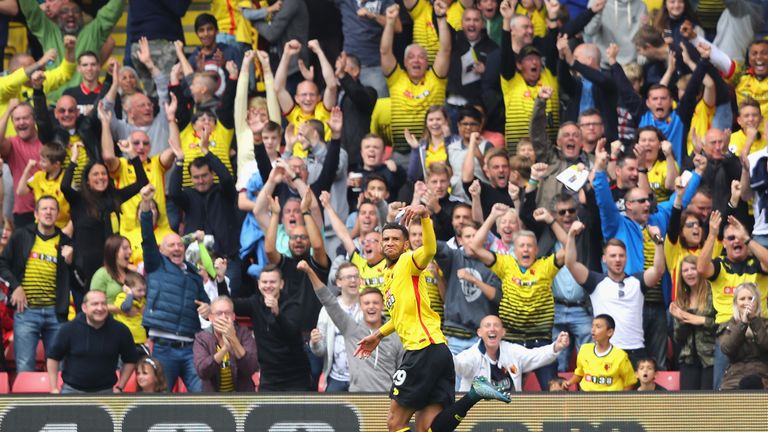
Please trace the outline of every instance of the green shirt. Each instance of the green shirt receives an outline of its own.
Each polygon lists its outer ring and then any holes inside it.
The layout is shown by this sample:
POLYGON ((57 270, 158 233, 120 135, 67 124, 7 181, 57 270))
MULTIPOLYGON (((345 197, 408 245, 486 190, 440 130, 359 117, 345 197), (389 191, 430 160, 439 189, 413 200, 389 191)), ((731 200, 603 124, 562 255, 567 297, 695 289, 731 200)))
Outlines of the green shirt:
MULTIPOLYGON (((109 0, 99 11, 90 23, 84 24, 77 37, 75 48, 75 57, 86 51, 93 51, 98 55, 101 47, 110 35, 114 26, 123 13, 126 0, 109 0)), ((35 0, 19 0, 19 6, 27 21, 27 26, 41 44, 44 51, 53 48, 57 51, 56 65, 60 64, 66 52, 62 32, 57 23, 48 18, 40 8, 39 3, 35 0)), ((48 102, 52 104, 57 101, 64 89, 80 85, 81 77, 76 70, 69 82, 46 94, 48 102)))
POLYGON ((108 304, 114 304, 116 298, 119 293, 122 292, 122 284, 112 278, 105 267, 100 267, 94 274, 91 280, 90 289, 91 290, 106 292, 108 304))

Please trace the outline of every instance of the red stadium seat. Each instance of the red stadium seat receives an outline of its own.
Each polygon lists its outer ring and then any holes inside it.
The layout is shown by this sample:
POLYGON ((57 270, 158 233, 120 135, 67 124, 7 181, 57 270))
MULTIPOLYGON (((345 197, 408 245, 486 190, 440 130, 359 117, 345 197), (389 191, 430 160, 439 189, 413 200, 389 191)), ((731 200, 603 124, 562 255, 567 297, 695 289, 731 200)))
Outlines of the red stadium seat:
MULTIPOLYGON (((128 381, 127 381, 123 390, 124 393, 133 393, 137 392, 137 387, 138 389, 136 378, 136 374, 137 373, 133 372, 130 377, 128 381)), ((118 383, 119 383, 120 375, 120 371, 118 370, 117 369, 116 374, 118 379, 118 383)))
MULTIPOLYGON (((19 372, 14 380, 11 388, 11 392, 16 394, 33 393, 50 393, 49 381, 47 372, 19 372)), ((62 384, 61 374, 59 372, 58 383, 60 389, 62 384)))
POLYGON ((0 394, 7 394, 10 392, 9 377, 7 372, 0 372, 0 394))
POLYGON ((247 327, 245 328, 251 329, 253 328, 253 324, 250 317, 242 316, 236 316, 236 320, 240 326, 247 327))
POLYGON ((255 391, 259 392, 260 378, 260 371, 256 371, 252 376, 252 380, 254 384, 255 388, 255 391))
MULTIPOLYGON (((10 335, 8 344, 5 348, 4 353, 6 361, 6 367, 10 370, 16 370, 15 359, 15 354, 12 336, 12 334, 10 335)), ((46 360, 44 347, 41 340, 37 344, 35 356, 36 369, 43 370, 47 367, 45 366, 46 360)))
POLYGON ((680 391, 680 380, 678 371, 660 371, 656 373, 656 377, 655 382, 670 391, 680 391))
POLYGON ((535 374, 531 372, 524 376, 523 381, 524 379, 523 386, 523 391, 541 391, 542 389, 535 374))
POLYGON ((177 380, 173 388, 173 393, 187 393, 187 389, 181 378, 177 378, 177 380))

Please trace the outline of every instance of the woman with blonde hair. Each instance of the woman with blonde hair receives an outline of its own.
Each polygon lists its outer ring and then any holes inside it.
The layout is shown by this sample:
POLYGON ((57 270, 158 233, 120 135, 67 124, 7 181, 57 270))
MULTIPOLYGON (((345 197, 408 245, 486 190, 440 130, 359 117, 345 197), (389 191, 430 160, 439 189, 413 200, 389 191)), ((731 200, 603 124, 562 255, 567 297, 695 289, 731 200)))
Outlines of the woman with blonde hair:
POLYGON ((679 270, 676 286, 676 293, 675 300, 670 304, 669 311, 674 318, 674 339, 681 348, 678 357, 680 373, 680 390, 712 390, 713 376, 715 334, 716 326, 714 321, 716 313, 713 306, 710 283, 697 272, 697 256, 689 255, 682 259, 678 266, 679 270))
POLYGON ((768 378, 768 331, 765 320, 761 315, 760 292, 756 284, 749 282, 745 282, 736 287, 733 294, 733 316, 731 320, 721 325, 718 331, 718 335, 722 352, 729 358, 730 364, 724 374, 720 390, 738 389, 741 378, 751 375, 759 375, 764 379, 768 378))

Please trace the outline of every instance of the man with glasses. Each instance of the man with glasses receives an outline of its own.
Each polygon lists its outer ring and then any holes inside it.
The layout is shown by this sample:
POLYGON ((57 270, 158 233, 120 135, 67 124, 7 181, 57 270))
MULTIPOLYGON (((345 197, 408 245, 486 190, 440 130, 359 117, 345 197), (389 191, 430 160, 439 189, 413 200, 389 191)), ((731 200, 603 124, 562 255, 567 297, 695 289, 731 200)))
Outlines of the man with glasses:
POLYGON ((557 134, 556 145, 552 145, 547 134, 548 116, 546 112, 548 101, 554 94, 553 88, 542 87, 535 101, 530 124, 530 133, 533 146, 537 156, 537 162, 542 162, 548 164, 548 170, 539 182, 529 181, 532 187, 538 187, 537 206, 542 207, 548 206, 557 194, 568 191, 556 178, 558 174, 574 165, 582 164, 588 170, 592 164, 592 157, 583 151, 583 136, 580 126, 573 122, 566 122, 561 125, 557 134))
POLYGON ((580 113, 578 119, 578 124, 581 130, 583 139, 583 150, 589 154, 594 154, 598 141, 605 136, 605 125, 604 127, 602 116, 598 110, 591 108, 580 113))
MULTIPOLYGON (((469 196, 463 188, 461 173, 465 158, 470 146, 472 133, 479 134, 480 141, 477 145, 476 151, 483 156, 493 146, 490 142, 482 138, 482 130, 484 122, 484 116, 479 110, 468 105, 460 110, 458 116, 458 135, 452 135, 452 139, 446 143, 446 149, 448 156, 448 162, 452 171, 452 175, 450 179, 451 192, 451 196, 460 200, 467 202, 471 201, 469 196)), ((482 157, 474 167, 474 176, 480 179, 486 179, 482 169, 482 157)))
POLYGON ((573 277, 584 289, 590 295, 594 316, 611 313, 616 321, 616 330, 611 339, 611 343, 627 352, 634 367, 638 360, 646 356, 644 326, 644 294, 660 282, 665 270, 663 246, 658 227, 649 226, 648 230, 654 239, 654 253, 653 266, 644 271, 629 273, 625 272, 628 261, 627 249, 623 241, 613 238, 608 240, 604 246, 602 259, 607 270, 607 274, 589 270, 586 266, 577 261, 576 236, 584 230, 585 226, 577 220, 570 228, 565 249, 565 264, 573 277))
POLYGON ((256 342, 248 328, 239 326, 235 319, 234 305, 233 300, 226 296, 220 296, 211 301, 208 319, 212 323, 211 327, 196 334, 193 350, 195 368, 201 379, 203 392, 255 392, 252 376, 259 368, 256 342))
MULTIPOLYGON (((652 192, 637 187, 628 190, 625 196, 625 215, 620 213, 610 189, 606 168, 608 163, 608 153, 603 147, 599 147, 596 153, 593 185, 600 217, 603 239, 619 239, 625 244, 627 273, 633 274, 652 267, 655 260, 655 241, 664 238, 671 215, 671 211, 676 195, 672 195, 668 201, 659 204, 655 212, 651 214, 651 202, 652 192), (659 239, 654 238, 653 234, 648 228, 649 224, 658 227, 659 239)), ((646 341, 645 345, 651 357, 655 359, 660 370, 666 370, 666 313, 661 287, 651 286, 644 303, 644 324, 646 341)), ((697 167, 688 183, 682 203, 683 207, 687 206, 697 189, 706 163, 702 160, 703 156, 697 155, 695 163, 697 167)))

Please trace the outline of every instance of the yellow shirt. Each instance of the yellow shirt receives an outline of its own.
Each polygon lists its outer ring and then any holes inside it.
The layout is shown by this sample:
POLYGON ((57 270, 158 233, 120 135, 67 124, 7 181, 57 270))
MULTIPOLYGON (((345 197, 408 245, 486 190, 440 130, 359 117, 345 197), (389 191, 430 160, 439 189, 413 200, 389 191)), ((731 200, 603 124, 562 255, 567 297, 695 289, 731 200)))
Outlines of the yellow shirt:
POLYGON ((254 30, 249 20, 245 19, 240 11, 239 7, 244 7, 249 8, 254 7, 250 0, 211 0, 211 13, 217 20, 217 24, 219 32, 235 36, 236 41, 250 46, 253 42, 253 36, 254 30))
POLYGON ((431 4, 428 0, 418 0, 412 9, 408 11, 413 21, 413 43, 418 44, 426 50, 429 64, 433 62, 439 49, 439 40, 437 32, 436 24, 433 19, 433 8, 431 4))
POLYGON ((534 37, 543 37, 546 35, 547 29, 546 19, 547 17, 545 9, 539 9, 532 11, 530 11, 524 7, 523 7, 522 3, 518 3, 514 14, 528 16, 531 20, 533 25, 534 31, 534 37))
MULTIPOLYGON (((679 271, 682 259, 689 255, 699 256, 701 248, 689 249, 683 247, 679 239, 676 244, 671 243, 667 237, 664 243, 664 254, 667 268, 669 271, 672 283, 671 297, 674 302, 676 297, 678 278, 679 280, 679 271)), ((712 255, 712 259, 720 256, 723 248, 721 240, 716 240, 712 255)))
MULTIPOLYGON (((747 138, 743 130, 740 130, 731 134, 729 143, 728 148, 730 152, 737 156, 740 155, 745 145, 747 138)), ((754 153, 761 150, 766 147, 766 143, 765 138, 761 134, 760 138, 754 141, 750 150, 750 154, 754 153)))
MULTIPOLYGON (((230 159, 230 149, 234 130, 224 127, 218 120, 209 138, 209 151, 220 159, 227 169, 230 174, 234 175, 230 159)), ((198 157, 202 157, 203 153, 200 149, 200 140, 191 123, 180 134, 181 147, 184 155, 183 174, 182 187, 191 187, 192 183, 188 168, 192 161, 198 157)))
POLYGON ((429 107, 433 105, 443 105, 445 101, 445 94, 447 78, 439 78, 431 67, 422 79, 414 84, 406 73, 398 64, 393 72, 386 78, 389 90, 391 103, 391 127, 394 150, 404 153, 410 153, 410 147, 405 139, 403 130, 407 128, 412 133, 417 136, 423 134, 425 116, 429 107))
POLYGON ((713 107, 708 106, 702 99, 695 105, 694 113, 691 120, 691 125, 688 136, 687 147, 688 155, 692 154, 694 149, 693 142, 691 138, 694 130, 703 138, 704 134, 711 128, 712 121, 715 113, 716 107, 712 106, 713 107))
POLYGON ((438 280, 439 275, 436 275, 428 268, 421 273, 419 283, 426 285, 430 306, 439 316, 441 323, 444 321, 444 303, 439 291, 438 280))
POLYGON ((385 145, 392 145, 393 139, 391 125, 391 99, 387 97, 388 98, 379 98, 376 102, 371 118, 370 131, 379 136, 384 140, 385 145))
MULTIPOLYGON (((324 123, 324 139, 327 143, 331 138, 332 133, 329 126, 330 113, 324 105, 322 101, 317 103, 313 114, 305 114, 298 105, 295 105, 289 113, 285 115, 287 122, 294 126, 294 131, 297 135, 299 126, 308 120, 316 119, 324 123)), ((292 149, 292 154, 297 157, 304 158, 308 156, 309 152, 303 148, 303 146, 300 142, 296 142, 292 149)))
POLYGON ((371 266, 368 263, 357 251, 354 251, 350 260, 351 263, 357 267, 362 281, 359 289, 361 292, 366 288, 377 288, 384 293, 384 271, 386 268, 386 259, 383 259, 379 262, 371 266))
MULTIPOLYGON (((80 188, 81 184, 81 178, 83 170, 90 161, 89 157, 85 149, 81 147, 78 153, 77 164, 73 177, 73 185, 76 185, 76 188, 80 188)), ((67 165, 71 159, 71 145, 77 142, 81 141, 79 135, 75 134, 70 135, 69 145, 66 150, 66 161, 67 165)))
POLYGON ((33 246, 27 259, 25 270, 21 283, 26 295, 29 306, 34 307, 45 307, 55 305, 56 295, 56 285, 58 250, 60 239, 60 235, 58 234, 46 239, 37 234, 33 246))
MULTIPOLYGON (((656 161, 652 167, 648 171, 647 176, 649 184, 656 197, 657 202, 663 202, 669 199, 673 191, 668 190, 665 185, 667 178, 667 171, 668 163, 666 159, 662 161, 656 161)), ((679 168, 675 162, 676 167, 679 172, 679 168)))
POLYGON ((750 97, 760 103, 761 111, 763 113, 768 113, 768 79, 759 80, 758 78, 750 74, 744 74, 741 77, 736 87, 737 104, 740 104, 746 97, 750 97))
POLYGON ((637 381, 632 365, 626 352, 613 345, 607 353, 599 357, 595 351, 596 347, 594 343, 586 343, 581 346, 577 358, 574 374, 583 377, 579 385, 582 391, 622 391, 627 387, 634 385, 637 381))
POLYGON ((649 15, 654 12, 660 9, 662 9, 661 8, 663 4, 663 0, 643 0, 647 8, 649 15))
MULTIPOLYGON (((146 298, 138 299, 133 299, 132 306, 137 308, 140 312, 133 316, 129 316, 121 311, 112 315, 116 320, 126 325, 131 332, 135 344, 144 344, 147 340, 147 336, 145 328, 142 325, 143 313, 143 309, 146 303, 146 298)), ((128 295, 124 292, 120 292, 115 298, 114 306, 116 306, 119 310, 128 295)))
MULTIPOLYGON (((385 280, 385 305, 393 318, 380 328, 380 332, 386 336, 396 330, 401 339, 405 350, 419 350, 431 344, 447 343, 441 329, 441 323, 439 315, 431 308, 426 284, 420 278, 423 269, 416 265, 414 253, 421 253, 420 248, 415 251, 408 251, 402 254, 397 261, 386 269, 384 274, 385 280)), ((428 247, 435 248, 436 242, 432 220, 427 218, 422 220, 424 248, 428 247)))
POLYGON ((35 198, 35 203, 41 197, 45 195, 53 196, 57 200, 59 208, 59 214, 55 225, 60 228, 64 228, 70 220, 70 207, 68 202, 61 191, 61 182, 64 174, 64 170, 60 170, 59 175, 55 178, 49 179, 44 171, 38 171, 29 179, 27 184, 33 193, 35 198))
MULTIPOLYGON (((123 230, 123 225, 121 222, 121 235, 125 236, 130 242, 132 251, 130 259, 130 263, 137 265, 143 262, 142 235, 140 226, 138 225, 131 229, 123 230)), ((175 232, 167 225, 159 225, 154 227, 154 233, 157 244, 161 244, 164 238, 168 235, 175 232)), ((166 218, 164 223, 168 223, 166 218)))
MULTIPOLYGON (((16 98, 22 101, 32 102, 33 89, 25 84, 30 80, 22 67, 10 74, 0 78, 0 114, 6 111, 10 99, 16 98)), ((69 82, 76 70, 77 65, 62 58, 62 62, 55 68, 49 71, 45 71, 45 79, 43 82, 43 90, 46 94, 61 87, 63 85, 69 82)), ((5 137, 15 136, 16 134, 12 121, 9 119, 5 135, 5 137)), ((53 101, 47 100, 50 104, 53 101)))
MULTIPOLYGON (((462 30, 462 19, 465 8, 461 1, 462 0, 454 0, 448 7, 446 14, 446 19, 448 23, 454 30, 458 32, 462 30)), ((438 44, 439 47, 439 41, 438 44)))
POLYGON ((441 162, 447 162, 447 153, 445 145, 441 142, 439 146, 435 149, 431 144, 427 144, 426 148, 425 157, 425 168, 429 168, 432 163, 441 162))
MULTIPOLYGON (((721 324, 726 322, 733 317, 733 294, 736 287, 740 284, 746 282, 756 283, 758 287, 764 287, 768 286, 768 278, 762 269, 759 261, 755 258, 751 256, 744 262, 736 264, 719 257, 712 260, 715 270, 713 274, 709 279, 711 284, 713 305, 717 313, 715 320, 716 324, 721 324)), ((765 305, 768 298, 768 291, 764 289, 762 304, 765 305)), ((762 308, 764 318, 766 315, 766 308, 762 308)))
POLYGON ((554 318, 554 302, 551 290, 553 280, 560 268, 556 264, 554 254, 537 259, 530 268, 523 272, 514 256, 495 254, 495 261, 489 269, 496 274, 502 282, 502 296, 499 308, 499 315, 507 331, 504 340, 521 341, 533 339, 550 339, 554 318))
MULTIPOLYGON (((231 363, 232 359, 228 351, 224 356, 222 360, 220 371, 219 388, 219 392, 234 392, 235 388, 233 378, 233 373, 231 363)), ((217 344, 216 349, 217 352, 221 351, 222 347, 217 344)))
MULTIPOLYGON (((149 182, 155 187, 156 191, 154 200, 157 204, 159 213, 158 226, 169 228, 166 209, 165 176, 167 169, 162 166, 159 155, 154 155, 142 163, 149 182)), ((130 239, 128 233, 137 230, 139 233, 136 245, 141 249, 141 238, 138 211, 141 200, 141 194, 137 194, 121 205, 120 234, 130 239)), ((137 182, 134 168, 127 159, 120 157, 119 162, 119 167, 109 174, 114 182, 116 189, 122 189, 137 182)), ((132 247, 136 246, 131 239, 132 247)))
POLYGON ((547 86, 553 89, 552 95, 546 104, 546 114, 552 121, 548 122, 547 132, 550 137, 555 137, 559 126, 559 89, 556 77, 552 75, 546 67, 542 72, 541 77, 535 86, 529 86, 522 77, 521 73, 515 73, 512 79, 506 80, 500 76, 501 87, 504 98, 506 123, 505 124, 505 140, 507 144, 507 151, 515 155, 517 143, 521 138, 530 135, 529 128, 535 100, 543 86, 547 86))

